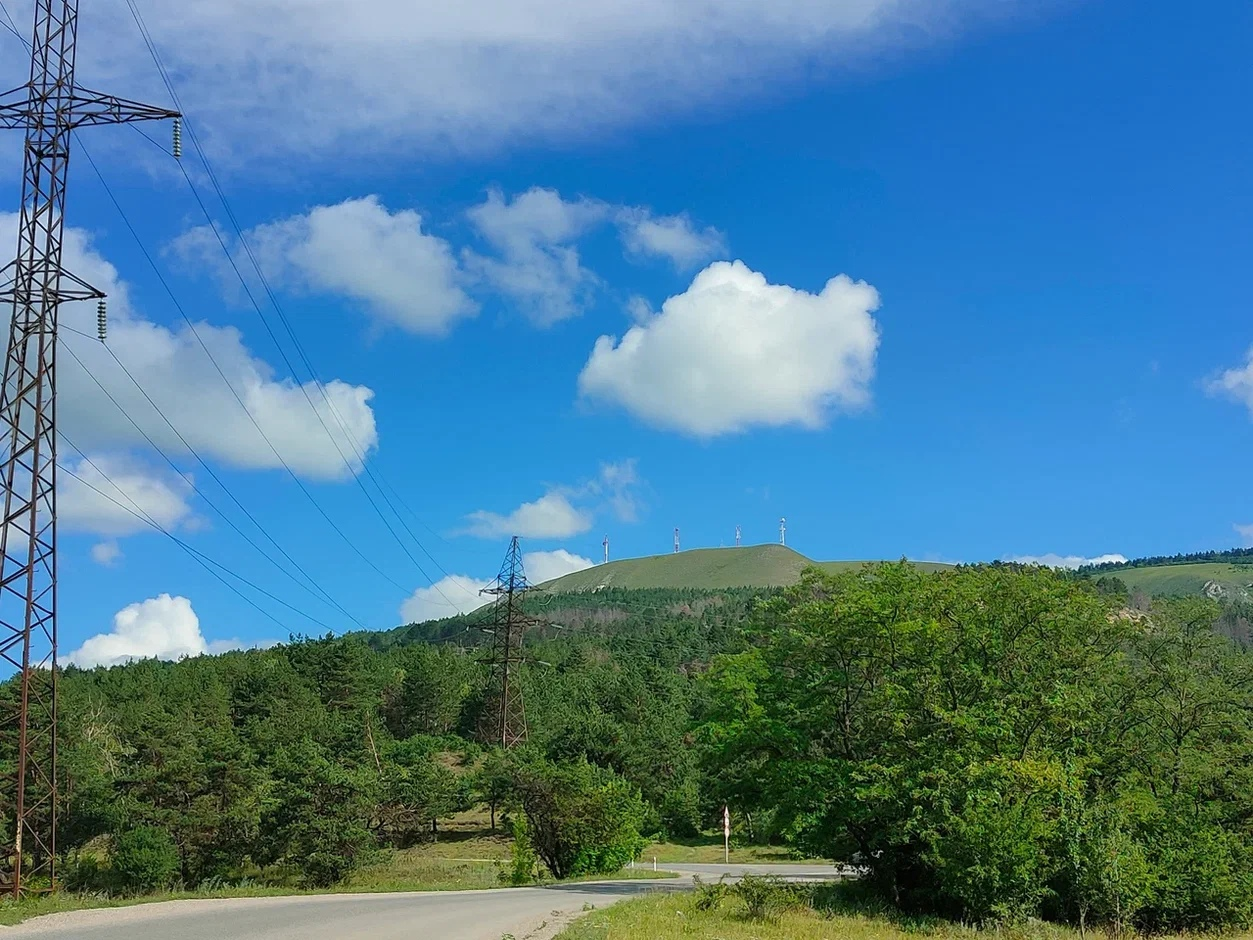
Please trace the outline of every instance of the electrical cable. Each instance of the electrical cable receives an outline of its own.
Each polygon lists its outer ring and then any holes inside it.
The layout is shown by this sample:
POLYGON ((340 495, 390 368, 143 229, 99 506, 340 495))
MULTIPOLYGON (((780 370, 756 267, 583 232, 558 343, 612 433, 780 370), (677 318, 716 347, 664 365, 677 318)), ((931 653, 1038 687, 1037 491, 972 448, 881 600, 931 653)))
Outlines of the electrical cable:
POLYGON ((16 36, 25 45, 27 45, 26 39, 19 31, 11 15, 2 0, 0 0, 0 13, 3 13, 6 28, 16 36))
MULTIPOLYGON (((289 474, 323 517, 348 545, 377 573, 394 586, 403 591, 411 590, 394 579, 393 579, 375 565, 373 561, 358 548, 329 516, 282 457, 273 443, 265 433, 224 373, 197 330, 194 324, 187 315, 151 256, 109 185, 83 142, 79 139, 78 144, 102 186, 146 259, 190 330, 224 382, 255 428, 270 448, 275 457, 289 474)), ((136 125, 130 125, 143 137, 163 152, 171 156, 173 155, 136 125)), ((22 41, 24 46, 29 50, 29 44, 17 31, 11 24, 10 29, 22 41)), ((0 0, 0 7, 12 24, 11 18, 0 0)), ((67 327, 80 335, 88 335, 67 327)), ((184 176, 186 176, 185 168, 183 168, 184 176)), ((308 397, 306 392, 306 401, 308 397)))
MULTIPOLYGON (((190 444, 161 410, 111 348, 106 345, 106 349, 118 365, 183 445, 248 518, 282 555, 308 582, 312 589, 270 555, 246 533, 192 481, 187 481, 194 492, 217 513, 241 537, 280 571, 304 590, 309 590, 365 630, 365 624, 336 601, 265 529, 253 515, 230 490, 211 467, 190 444)), ((177 473, 182 474, 178 466, 139 424, 101 381, 90 370, 67 343, 63 348, 143 438, 165 461, 177 473)))
POLYGON ((406 592, 412 590, 387 574, 355 544, 330 516, 283 457, 256 419, 226 375, 161 271, 90 154, 80 141, 79 145, 130 234, 188 328, 241 408, 280 464, 323 518, 340 537, 369 567, 395 587, 406 592))
POLYGON ((227 574, 286 608, 329 631, 330 627, 306 612, 286 602, 198 550, 179 538, 145 512, 81 450, 63 433, 57 432, 64 442, 116 490, 130 501, 135 508, 128 507, 80 476, 68 467, 59 466, 60 470, 102 497, 169 538, 233 592, 290 634, 294 632, 284 624, 233 585, 214 569, 219 569, 227 574))
MULTIPOLYGON (((184 117, 185 129, 240 244, 252 264, 257 276, 306 369, 321 393, 331 415, 339 426, 359 463, 410 538, 445 577, 450 576, 408 526, 388 496, 378 477, 369 465, 326 391, 293 329, 247 240, 191 123, 184 117)), ((185 178, 204 214, 209 225, 248 297, 257 311, 289 370, 295 375, 296 371, 253 296, 248 284, 199 194, 184 165, 180 163, 185 178)), ((181 100, 134 0, 126 0, 130 11, 176 108, 185 114, 181 100)), ((443 595, 388 521, 359 477, 353 473, 363 492, 398 544, 422 574, 443 595)), ((417 515, 392 487, 397 499, 426 528, 417 515)), ((327 426, 322 422, 333 444, 338 448, 338 442, 327 426)), ((341 451, 341 458, 352 472, 352 465, 341 451)), ((321 414, 314 408, 315 413, 321 422, 321 414)))

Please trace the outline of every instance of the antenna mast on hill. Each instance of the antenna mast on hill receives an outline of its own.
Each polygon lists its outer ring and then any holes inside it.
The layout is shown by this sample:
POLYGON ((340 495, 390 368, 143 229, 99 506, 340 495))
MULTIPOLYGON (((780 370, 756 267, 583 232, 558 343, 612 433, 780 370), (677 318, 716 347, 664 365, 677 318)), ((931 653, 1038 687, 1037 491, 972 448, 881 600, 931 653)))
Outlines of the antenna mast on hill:
POLYGON ((523 616, 522 603, 526 592, 530 587, 525 577, 519 539, 514 536, 494 585, 480 592, 495 596, 490 631, 492 635, 492 684, 494 698, 487 716, 485 735, 493 743, 507 749, 526 740, 527 732, 522 689, 518 681, 518 670, 522 662, 521 654, 524 630, 535 622, 523 616))
POLYGON ((781 545, 786 545, 786 518, 781 518, 779 528, 779 541, 781 545))
POLYGON ((609 537, 606 535, 603 542, 604 557, 603 560, 606 565, 609 561, 609 537))
POLYGON ((29 82, 0 95, 0 128, 25 131, 24 164, 16 261, 0 270, 0 299, 13 305, 0 396, 0 482, 4 490, 4 513, 0 523, 0 658, 17 672, 18 686, 0 718, 5 771, 0 783, 0 886, 18 898, 33 878, 50 888, 55 886, 57 787, 56 747, 57 743, 56 388, 57 313, 60 303, 98 299, 102 341, 104 324, 104 294, 61 267, 65 200, 71 133, 81 127, 180 117, 177 113, 81 88, 75 81, 78 0, 35 0, 29 82))
POLYGON ((680 531, 677 526, 674 530, 674 553, 680 553, 680 531))
POLYGON ((741 526, 736 524, 735 531, 735 545, 737 548, 741 546, 741 526))

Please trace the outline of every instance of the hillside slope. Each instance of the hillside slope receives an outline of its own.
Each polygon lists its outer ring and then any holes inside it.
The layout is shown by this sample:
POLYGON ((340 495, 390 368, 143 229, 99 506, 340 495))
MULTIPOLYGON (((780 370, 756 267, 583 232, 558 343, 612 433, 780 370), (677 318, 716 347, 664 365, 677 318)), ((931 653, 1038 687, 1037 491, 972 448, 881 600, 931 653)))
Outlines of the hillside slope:
MULTIPOLYGON (((862 561, 815 562, 790 548, 776 543, 736 548, 697 549, 675 553, 614 561, 558 578, 543 584, 543 589, 550 593, 581 593, 609 588, 626 589, 653 589, 658 588, 715 590, 725 588, 748 587, 766 588, 787 586, 797 582, 803 569, 812 564, 831 572, 862 566, 862 561)), ((931 570, 947 566, 931 563, 917 563, 920 568, 931 570)))
POLYGON ((1142 592, 1148 596, 1205 595, 1213 597, 1247 601, 1253 599, 1253 565, 1207 562, 1117 568, 1099 573, 1119 578, 1131 592, 1142 592))

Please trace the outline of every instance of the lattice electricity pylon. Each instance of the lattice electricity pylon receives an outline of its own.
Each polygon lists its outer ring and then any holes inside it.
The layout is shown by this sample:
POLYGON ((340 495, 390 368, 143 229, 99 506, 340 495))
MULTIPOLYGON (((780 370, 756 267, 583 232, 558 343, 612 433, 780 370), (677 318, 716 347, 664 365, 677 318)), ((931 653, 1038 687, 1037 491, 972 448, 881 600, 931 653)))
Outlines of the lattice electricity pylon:
POLYGON ((0 96, 0 128, 26 130, 17 260, 0 270, 0 301, 12 301, 11 327, 0 390, 0 480, 5 492, 0 541, 0 658, 18 672, 0 701, 0 868, 0 886, 14 895, 55 886, 57 766, 56 374, 57 314, 60 303, 103 298, 104 294, 62 268, 63 217, 71 134, 78 127, 180 117, 176 113, 76 87, 77 0, 36 0, 29 83, 0 96))
POLYGON ((519 539, 514 536, 494 585, 481 592, 495 596, 490 629, 492 636, 492 682, 485 730, 488 740, 506 749, 525 741, 527 733, 523 694, 517 678, 517 669, 523 660, 521 654, 525 629, 536 622, 522 615, 522 602, 529 587, 525 577, 519 539))

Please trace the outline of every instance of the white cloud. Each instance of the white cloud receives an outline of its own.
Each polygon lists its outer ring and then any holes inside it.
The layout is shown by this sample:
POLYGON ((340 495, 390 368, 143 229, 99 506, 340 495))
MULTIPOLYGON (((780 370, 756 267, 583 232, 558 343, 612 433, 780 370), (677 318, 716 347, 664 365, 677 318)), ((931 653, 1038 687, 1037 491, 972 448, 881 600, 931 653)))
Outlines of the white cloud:
MULTIPOLYGON (((88 369, 149 436, 168 452, 179 453, 184 446, 114 360, 120 360, 190 444, 201 453, 245 469, 268 469, 282 466, 258 426, 293 471, 312 478, 339 479, 348 476, 345 458, 355 473, 378 441, 369 388, 333 379, 322 387, 276 376, 272 368, 248 349, 238 329, 197 323, 195 333, 186 325, 170 328, 145 319, 132 309, 126 284, 119 280, 116 269, 93 248, 86 232, 73 228, 66 230, 64 263, 68 269, 109 294, 109 347, 87 337, 95 333, 95 304, 73 303, 61 307, 61 323, 68 328, 59 339, 67 353, 59 359, 58 394, 60 427, 77 447, 93 451, 143 445, 143 437, 83 369, 88 369), (201 343, 211 351, 217 366, 207 357, 201 343)), ((0 244, 15 240, 17 216, 0 213, 0 244)))
MULTIPOLYGON (((973 20, 1028 7, 1026 0, 740 0, 676 3, 671 0, 485 0, 471 4, 415 3, 405 0, 323 0, 315 4, 275 0, 187 0, 179 4, 145 4, 147 25, 191 112, 213 146, 227 152, 298 152, 302 158, 332 160, 345 151, 411 155, 411 144, 431 150, 479 150, 513 140, 566 138, 645 121, 652 125, 672 113, 701 113, 794 86, 829 68, 856 68, 891 50, 941 42, 973 20)), ((85 4, 81 15, 79 67, 96 86, 158 101, 166 100, 125 4, 85 4)), ((11 87, 25 78, 17 61, 0 66, 11 87)), ((18 3, 14 14, 26 20, 29 3, 18 3)))
POLYGON ((514 300, 528 317, 539 326, 547 326, 581 313, 598 279, 582 265, 574 242, 592 227, 608 217, 610 207, 592 200, 565 201, 555 190, 533 188, 507 201, 500 191, 490 191, 485 202, 468 211, 469 218, 482 237, 497 251, 498 257, 487 257, 467 250, 464 254, 466 267, 500 293, 514 300))
POLYGON ((601 463, 597 477, 576 485, 551 487, 536 501, 524 503, 508 514, 479 510, 467 516, 468 526, 464 533, 484 538, 502 538, 516 535, 523 538, 560 539, 584 533, 591 528, 598 512, 607 508, 622 522, 636 522, 640 509, 638 489, 643 483, 638 473, 636 460, 632 458, 615 463, 601 463))
MULTIPOLYGON (((60 474, 58 480, 58 518, 65 531, 116 537, 147 531, 151 528, 141 517, 150 518, 165 529, 170 530, 196 524, 189 501, 194 488, 187 479, 171 472, 159 472, 132 459, 115 455, 89 455, 90 459, 69 460, 64 467, 71 472, 60 474)), ((104 565, 112 561, 102 561, 93 548, 93 557, 104 565)))
POLYGON ((237 648, 239 641, 218 641, 207 643, 202 633, 199 620, 188 598, 162 594, 157 597, 129 605, 114 616, 112 631, 91 637, 69 655, 68 662, 83 668, 114 665, 137 659, 152 658, 171 660, 237 648))
POLYGON ((1088 565, 1097 565, 1111 563, 1125 563, 1128 559, 1120 554, 1106 554, 1093 557, 1073 556, 1062 556, 1052 553, 1042 555, 1013 556, 1003 559, 1007 562, 1029 565, 1038 565, 1051 568, 1074 569, 1088 565))
MULTIPOLYGON (((401 604, 400 615, 403 623, 417 623, 469 613, 492 602, 492 597, 480 593, 494 584, 494 579, 453 574, 445 577, 429 586, 417 589, 401 604)), ((523 568, 529 584, 536 585, 561 576, 594 566, 592 561, 562 549, 551 551, 527 552, 522 555, 523 568)))
POLYGON ((662 257, 671 261, 678 270, 687 269, 716 257, 727 250, 725 235, 710 226, 699 231, 686 214, 655 217, 647 209, 623 209, 619 214, 618 222, 626 250, 633 255, 662 257))
MULTIPOLYGON (((422 217, 412 210, 389 211, 375 195, 312 208, 307 213, 258 226, 245 235, 268 280, 295 290, 339 294, 364 304, 376 318, 417 334, 443 335, 457 320, 475 315, 478 307, 462 290, 457 262, 447 241, 422 231, 422 217)), ((194 262, 226 265, 219 242, 210 229, 203 227, 186 232, 173 247, 194 262)), ((222 275, 228 284, 238 282, 229 265, 222 275)))
POLYGON ((123 555, 117 540, 109 540, 92 546, 90 551, 93 561, 105 567, 112 567, 123 555))
POLYGON ((1253 546, 1253 524, 1244 525, 1236 524, 1233 527, 1240 537, 1242 542, 1246 547, 1253 546))
POLYGON ((1215 396, 1224 397, 1244 405, 1253 417, 1253 347, 1247 352, 1245 363, 1241 366, 1227 370, 1207 382, 1205 386, 1208 393, 1215 396))
POLYGON ((400 607, 400 617, 404 623, 416 623, 449 617, 475 610, 492 600, 479 592, 492 584, 491 579, 478 579, 464 575, 448 575, 430 586, 417 589, 400 607))
POLYGON ((638 473, 636 458, 616 462, 601 463, 599 477, 583 485, 580 492, 595 497, 599 497, 619 521, 630 523, 637 521, 641 507, 638 491, 643 482, 638 473))
POLYGON ((524 570, 529 584, 538 585, 571 573, 593 567, 594 562, 587 558, 573 554, 563 549, 553 551, 525 553, 523 557, 524 570))
POLYGON ((601 336, 579 378, 580 395, 616 403, 651 424, 707 438, 756 426, 796 426, 818 429, 832 411, 859 409, 869 401, 879 335, 872 313, 880 304, 875 288, 842 275, 829 280, 819 295, 769 282, 738 261, 713 263, 697 275, 686 292, 668 299, 657 316, 632 328, 621 338, 601 336))
POLYGON ((575 507, 562 492, 550 491, 535 501, 524 503, 506 515, 480 510, 468 515, 469 533, 482 538, 519 537, 544 539, 565 538, 585 532, 591 528, 593 520, 589 513, 575 507))

